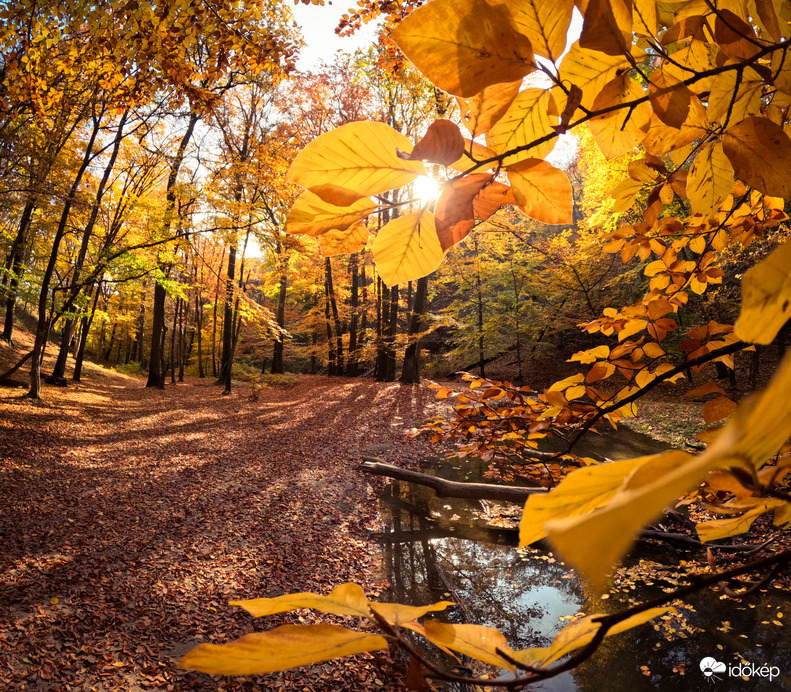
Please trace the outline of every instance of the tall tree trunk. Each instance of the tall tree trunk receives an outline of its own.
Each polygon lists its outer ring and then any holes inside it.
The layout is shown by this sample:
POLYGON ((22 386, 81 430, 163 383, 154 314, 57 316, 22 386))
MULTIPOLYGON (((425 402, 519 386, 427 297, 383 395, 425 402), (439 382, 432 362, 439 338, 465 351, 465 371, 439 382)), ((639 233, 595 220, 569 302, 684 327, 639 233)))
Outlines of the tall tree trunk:
MULTIPOLYGON (((279 237, 276 243, 276 252, 279 258, 280 266, 278 301, 276 314, 277 324, 280 329, 284 331, 285 325, 285 310, 287 291, 287 260, 283 255, 283 249, 279 237)), ((284 342, 281 332, 274 341, 273 348, 273 358, 271 368, 271 373, 276 374, 282 374, 284 370, 283 356, 284 342)))
POLYGON ((200 303, 201 298, 199 292, 197 292, 195 298, 195 303, 196 317, 195 315, 198 349, 197 353, 198 359, 198 378, 205 378, 205 374, 203 362, 203 346, 202 342, 203 322, 203 318, 202 307, 200 303))
POLYGON ((75 363, 72 375, 72 380, 76 382, 80 382, 82 368, 87 340, 97 307, 98 302, 101 292, 101 284, 96 284, 94 288, 95 294, 89 315, 84 315, 81 320, 81 327, 79 344, 75 356, 75 363))
POLYGON ((172 328, 170 350, 169 368, 171 375, 171 384, 175 384, 176 380, 176 341, 178 334, 178 322, 181 303, 180 297, 177 297, 175 301, 172 328))
POLYGON ((6 268, 10 273, 8 277, 8 285, 6 289, 6 309, 4 327, 2 339, 12 344, 16 299, 16 293, 23 268, 23 252, 33 211, 36 205, 37 197, 30 197, 27 202, 21 216, 17 234, 9 252, 6 268))
POLYGON ((329 293, 329 287, 325 266, 325 322, 327 338, 328 358, 328 375, 337 375, 335 348, 333 341, 333 336, 331 320, 331 313, 329 293))
MULTIPOLYGON (((123 137, 123 129, 129 113, 128 109, 122 114, 117 129, 110 158, 107 163, 97 189, 90 216, 84 229, 80 247, 71 276, 71 286, 67 302, 75 303, 82 289, 80 282, 82 270, 84 265, 93 231, 101 206, 107 184, 117 159, 123 137)), ((54 378, 64 378, 69 346, 71 341, 76 320, 72 318, 65 322, 63 330, 59 352, 52 374, 54 378)))
POLYGON ((350 257, 351 289, 350 304, 351 310, 351 314, 349 330, 349 350, 347 372, 348 376, 358 376, 358 316, 359 304, 358 283, 359 279, 358 272, 358 253, 353 253, 350 257))
POLYGON ((399 296, 399 289, 397 284, 390 288, 390 294, 389 317, 387 324, 386 343, 386 374, 385 381, 392 382, 396 381, 396 351, 395 342, 397 329, 399 296))
POLYGON ((476 279, 477 305, 477 320, 478 336, 479 364, 480 374, 481 378, 485 378, 484 334, 483 326, 484 310, 482 288, 480 275, 478 272, 476 279))
POLYGON ((402 383, 415 384, 420 383, 420 364, 419 359, 420 351, 419 334, 424 330, 427 304, 427 297, 428 277, 421 277, 417 282, 408 327, 409 344, 406 349, 400 380, 402 383))
POLYGON ((225 256, 225 246, 223 246, 219 266, 218 264, 217 279, 215 290, 215 297, 213 307, 212 338, 212 376, 217 378, 218 374, 216 351, 217 319, 219 300, 219 289, 221 281, 221 270, 225 256))
POLYGON ((80 166, 65 201, 54 237, 49 259, 42 278, 38 304, 38 319, 33 350, 30 378, 30 389, 27 396, 33 399, 40 399, 41 383, 41 361, 50 327, 50 322, 47 318, 47 302, 49 295, 50 285, 57 260, 61 241, 65 234, 71 209, 74 203, 83 176, 94 155, 93 147, 100 128, 101 117, 94 115, 92 131, 80 166))
POLYGON ((389 303, 389 289, 385 286, 380 277, 377 277, 377 291, 376 314, 377 318, 376 335, 376 352, 375 375, 377 381, 386 381, 387 354, 385 341, 386 329, 385 325, 389 311, 387 307, 389 303))
MULTIPOLYGON (((152 346, 150 359, 148 380, 146 386, 164 389, 164 380, 165 374, 162 368, 163 354, 161 345, 165 323, 165 305, 166 291, 160 286, 158 281, 157 287, 162 290, 155 289, 154 295, 152 329, 152 346)), ((187 128, 180 141, 176 155, 171 164, 166 189, 166 205, 163 226, 163 234, 169 233, 172 224, 176 200, 176 185, 178 176, 188 145, 200 115, 196 112, 191 112, 187 128)))
POLYGON ((219 383, 224 385, 223 394, 228 395, 231 391, 232 359, 232 345, 234 325, 233 302, 235 287, 235 280, 236 248, 233 241, 229 248, 228 266, 226 284, 226 292, 224 304, 224 314, 222 340, 222 351, 219 383))
POLYGON ((339 318, 339 314, 334 287, 331 262, 329 258, 325 258, 325 272, 327 291, 333 318, 336 341, 336 375, 344 375, 343 336, 343 327, 339 318))

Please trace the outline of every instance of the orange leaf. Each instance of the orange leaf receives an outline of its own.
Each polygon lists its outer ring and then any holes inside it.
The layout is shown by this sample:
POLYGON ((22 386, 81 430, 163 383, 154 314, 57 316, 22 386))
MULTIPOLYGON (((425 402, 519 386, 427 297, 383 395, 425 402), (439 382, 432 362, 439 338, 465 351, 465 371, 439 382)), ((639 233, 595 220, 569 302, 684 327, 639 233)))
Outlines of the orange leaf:
POLYGON ((411 153, 403 156, 399 151, 399 156, 408 160, 425 160, 443 165, 449 165, 461 158, 464 152, 465 142, 457 125, 449 120, 445 119, 436 119, 429 127, 425 135, 415 146, 411 153))
POLYGON ((571 183, 564 172, 543 160, 531 158, 508 167, 508 175, 514 197, 519 207, 527 216, 546 224, 563 224, 572 223, 572 194, 571 183))
POLYGON ((737 407, 737 403, 726 397, 719 397, 719 398, 706 402, 703 408, 703 416, 705 424, 709 424, 728 417, 737 407))
POLYGON ((725 391, 713 382, 708 382, 687 392, 685 396, 691 397, 692 396, 702 396, 713 393, 725 395, 725 391))
POLYGON ((476 217, 485 220, 492 216, 501 206, 509 204, 515 205, 516 201, 514 197, 510 186, 504 184, 499 182, 494 182, 485 186, 476 196, 473 200, 473 208, 476 217))
POLYGON ((489 174, 472 174, 453 181, 450 185, 445 187, 436 205, 435 216, 436 231, 443 251, 447 250, 467 236, 474 225, 474 215, 473 200, 487 183, 493 181, 493 176, 489 174))
POLYGON ((679 129, 686 120, 689 112, 691 97, 692 95, 688 87, 674 77, 665 73, 661 68, 651 74, 649 86, 649 98, 655 114, 666 124, 679 129))
POLYGON ((726 56, 736 61, 741 61, 753 56, 761 49, 758 43, 752 28, 738 16, 728 9, 719 9, 715 21, 715 39, 726 56))

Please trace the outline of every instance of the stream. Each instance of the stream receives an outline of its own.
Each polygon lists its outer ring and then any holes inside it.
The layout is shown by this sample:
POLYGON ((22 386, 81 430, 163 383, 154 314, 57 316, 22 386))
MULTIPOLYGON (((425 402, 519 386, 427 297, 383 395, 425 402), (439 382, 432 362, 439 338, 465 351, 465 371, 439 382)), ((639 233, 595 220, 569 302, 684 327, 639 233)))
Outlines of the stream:
MULTIPOLYGON (((460 605, 440 615, 448 622, 486 625, 500 629, 513 649, 549 645, 555 634, 577 613, 615 612, 670 590, 683 574, 683 561, 700 558, 700 554, 680 547, 639 544, 625 562, 626 572, 618 588, 606 594, 593 592, 550 552, 531 549, 517 550, 517 530, 486 526, 486 510, 511 509, 506 504, 437 497, 432 489, 394 480, 379 501, 384 530, 381 536, 393 601, 417 606, 441 600, 455 600, 460 605), (658 579, 647 563, 661 563, 664 567, 658 579)), ((686 598, 676 614, 607 639, 592 657, 573 670, 528 688, 556 692, 589 692, 709 690, 767 691, 791 690, 791 609, 787 591, 769 587, 739 601, 723 598, 720 592, 705 591, 686 598), (701 660, 712 657, 726 668, 706 676, 700 669, 701 660)), ((621 428, 616 434, 593 437, 575 451, 580 455, 618 459, 665 451, 667 447, 647 436, 621 428)), ((487 465, 476 459, 443 459, 426 460, 418 470, 455 481, 481 481, 487 465)), ((433 648, 427 654, 447 668, 460 665, 433 648)), ((460 691, 466 688, 450 684, 443 689, 460 691)))

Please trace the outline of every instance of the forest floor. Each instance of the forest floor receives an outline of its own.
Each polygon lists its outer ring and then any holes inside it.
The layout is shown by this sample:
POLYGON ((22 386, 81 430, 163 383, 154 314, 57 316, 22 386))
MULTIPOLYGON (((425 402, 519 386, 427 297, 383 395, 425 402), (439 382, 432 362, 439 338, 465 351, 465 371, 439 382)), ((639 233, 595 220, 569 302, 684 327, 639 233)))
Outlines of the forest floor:
POLYGON ((191 379, 161 391, 144 388, 144 381, 90 365, 82 384, 65 388, 46 386, 40 403, 23 398, 26 388, 0 388, 0 690, 74 690, 350 690, 399 689, 398 680, 369 655, 255 678, 223 679, 177 669, 179 657, 201 641, 221 642, 287 622, 314 620, 307 610, 257 621, 227 601, 302 591, 326 592, 347 580, 361 583, 370 597, 387 589, 374 536, 378 529, 376 499, 382 480, 361 474, 357 467, 363 454, 378 455, 393 463, 409 463, 431 452, 425 441, 405 438, 405 430, 424 419, 436 401, 430 389, 362 380, 303 376, 295 387, 264 389, 253 402, 246 386, 225 397, 206 380, 191 379))

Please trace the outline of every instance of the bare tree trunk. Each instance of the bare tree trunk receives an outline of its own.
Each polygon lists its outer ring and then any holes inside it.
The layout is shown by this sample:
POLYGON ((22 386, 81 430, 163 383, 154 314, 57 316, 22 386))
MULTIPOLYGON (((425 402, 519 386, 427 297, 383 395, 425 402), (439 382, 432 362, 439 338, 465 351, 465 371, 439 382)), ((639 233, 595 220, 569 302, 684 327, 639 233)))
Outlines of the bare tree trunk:
MULTIPOLYGON (((163 389, 165 374, 162 368, 163 353, 161 346, 165 325, 165 302, 166 292, 158 283, 154 293, 152 332, 152 345, 147 386, 163 389)), ((176 155, 171 164, 166 190, 166 206, 163 227, 163 234, 167 234, 171 227, 175 208, 177 179, 185 154, 188 145, 200 115, 195 112, 191 112, 187 128, 179 144, 176 155)))
POLYGON ((224 385, 223 395, 231 394, 232 354, 231 356, 234 325, 233 302, 235 287, 235 280, 236 248, 233 241, 229 248, 228 266, 226 284, 226 293, 224 305, 224 314, 222 340, 222 351, 219 383, 224 385))
MULTIPOLYGON (((387 323, 386 342, 386 374, 385 381, 392 382, 396 380, 396 350, 395 343, 397 328, 398 315, 399 293, 398 285, 393 285, 390 290, 389 319, 387 323)), ((385 312, 387 312, 387 306, 385 306, 385 312)))
POLYGON ((84 315, 81 320, 81 326, 80 339, 75 358, 75 364, 72 376, 72 381, 79 382, 81 379, 81 373, 87 340, 97 307, 98 302, 101 292, 101 283, 94 286, 95 294, 91 310, 89 315, 84 315))
POLYGON ((358 283, 359 279, 358 272, 358 257, 359 253, 353 253, 350 257, 351 289, 350 304, 351 310, 351 314, 349 330, 349 352, 347 373, 351 376, 358 376, 358 318, 359 304, 358 283))
POLYGON ((336 341, 336 375, 344 375, 343 338, 343 328, 340 320, 334 288, 332 269, 330 258, 325 258, 325 273, 328 296, 333 318, 336 341))
POLYGON ((27 202, 21 216, 17 234, 10 250, 6 265, 6 269, 11 272, 8 279, 8 286, 6 290, 6 310, 4 327, 2 339, 12 344, 16 299, 16 293, 23 268, 23 251, 33 211, 38 200, 34 197, 30 197, 27 202))
POLYGON ((427 298, 428 277, 421 277, 417 282, 408 328, 409 344, 406 349, 400 381, 404 383, 415 384, 420 383, 420 353, 419 334, 424 330, 427 298))
MULTIPOLYGON (((279 238, 276 242, 276 252, 279 258, 280 268, 278 302, 276 316, 278 327, 282 330, 285 326, 285 310, 287 290, 287 260, 283 255, 283 249, 279 238)), ((283 355, 284 344, 282 334, 279 334, 274 341, 273 348, 273 358, 271 368, 271 373, 276 374, 282 374, 284 370, 283 355)))

